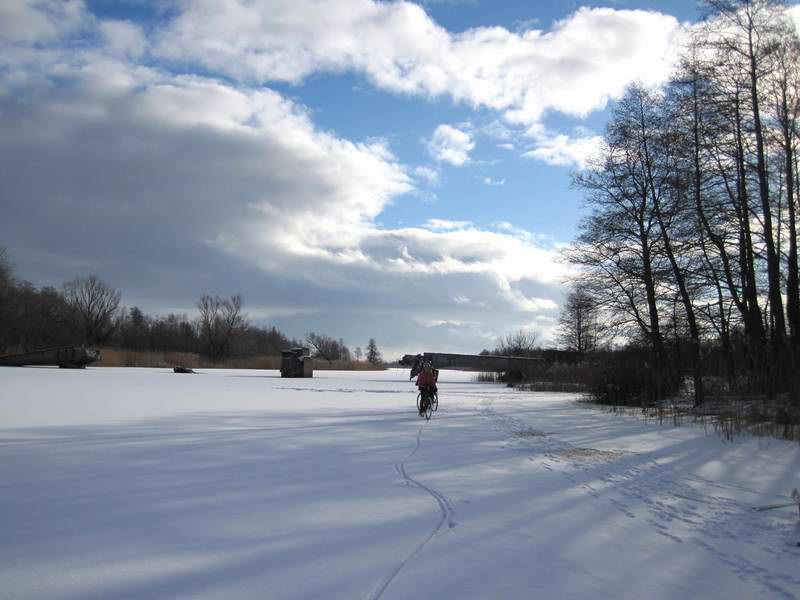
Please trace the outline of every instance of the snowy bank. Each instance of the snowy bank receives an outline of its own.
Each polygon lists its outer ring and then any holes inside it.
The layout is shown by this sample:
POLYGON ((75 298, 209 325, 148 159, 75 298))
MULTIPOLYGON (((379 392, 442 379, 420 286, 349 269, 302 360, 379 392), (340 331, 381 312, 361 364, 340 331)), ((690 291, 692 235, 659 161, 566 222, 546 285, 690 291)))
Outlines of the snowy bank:
POLYGON ((405 371, 320 373, 310 380, 282 380, 275 371, 209 371, 196 375, 176 375, 165 369, 0 369, 0 598, 533 598, 794 598, 800 595, 798 514, 793 507, 758 513, 751 507, 781 501, 800 481, 800 445, 764 439, 723 440, 693 427, 674 429, 577 405, 571 395, 517 392, 498 385, 471 383, 471 374, 442 372, 440 411, 427 424, 415 415, 415 393, 405 371))

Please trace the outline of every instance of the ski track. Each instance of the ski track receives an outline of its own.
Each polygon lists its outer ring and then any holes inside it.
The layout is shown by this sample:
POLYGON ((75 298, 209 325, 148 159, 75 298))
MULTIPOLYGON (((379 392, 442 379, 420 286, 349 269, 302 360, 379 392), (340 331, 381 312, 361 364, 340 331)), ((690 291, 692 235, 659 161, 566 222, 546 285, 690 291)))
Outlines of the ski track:
POLYGON ((758 582, 772 597, 795 599, 800 588, 800 577, 784 574, 797 571, 795 564, 800 555, 800 548, 796 547, 800 532, 795 515, 758 513, 749 505, 722 496, 703 493, 697 487, 710 488, 732 495, 751 494, 754 501, 765 498, 763 494, 740 486, 711 481, 693 473, 676 473, 668 466, 659 462, 659 457, 625 453, 612 460, 577 460, 570 457, 578 448, 546 432, 532 430, 528 423, 507 414, 502 414, 493 409, 494 399, 487 398, 480 402, 480 412, 496 429, 509 436, 507 446, 530 454, 529 459, 550 472, 558 472, 595 499, 604 498, 629 519, 642 519, 659 534, 676 543, 692 543, 713 555, 737 577, 758 582), (744 555, 767 556, 770 561, 792 566, 779 570, 769 570, 744 555))
POLYGON ((407 395, 409 391, 405 390, 385 389, 365 389, 343 388, 323 388, 301 387, 289 387, 284 386, 280 387, 275 387, 274 389, 300 392, 323 393, 367 394, 390 394, 407 395))
POLYGON ((415 447, 409 455, 402 461, 394 465, 396 471, 405 481, 406 485, 410 485, 422 490, 431 496, 437 503, 440 513, 439 519, 434 527, 426 536, 392 571, 388 573, 368 596, 369 600, 378 600, 383 594, 395 578, 403 570, 406 565, 426 547, 428 543, 440 534, 444 533, 458 525, 454 520, 455 510, 451 502, 445 495, 415 479, 407 473, 405 463, 413 457, 421 446, 421 437, 424 426, 423 424, 418 430, 415 447))

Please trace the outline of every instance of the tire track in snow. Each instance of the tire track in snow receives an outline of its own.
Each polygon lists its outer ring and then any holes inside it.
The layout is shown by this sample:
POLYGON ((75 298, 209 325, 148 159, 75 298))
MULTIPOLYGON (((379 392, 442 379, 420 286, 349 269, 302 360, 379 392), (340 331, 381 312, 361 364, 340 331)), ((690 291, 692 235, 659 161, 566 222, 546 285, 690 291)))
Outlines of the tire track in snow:
POLYGON ((406 484, 416 487, 428 493, 437 503, 440 513, 439 519, 434 527, 426 536, 391 572, 386 575, 368 597, 371 600, 378 600, 396 577, 413 558, 422 551, 429 542, 440 533, 445 533, 457 525, 453 518, 455 511, 450 500, 443 494, 415 479, 407 473, 405 463, 413 457, 421 446, 421 436, 424 425, 419 428, 416 440, 416 446, 404 460, 395 464, 395 469, 400 476, 404 478, 406 484))

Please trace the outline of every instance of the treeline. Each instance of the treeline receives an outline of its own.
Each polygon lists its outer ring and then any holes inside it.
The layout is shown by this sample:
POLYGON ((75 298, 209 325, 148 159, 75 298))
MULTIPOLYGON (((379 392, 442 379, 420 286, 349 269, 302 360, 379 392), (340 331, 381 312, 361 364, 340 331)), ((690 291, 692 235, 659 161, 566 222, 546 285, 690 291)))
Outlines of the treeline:
POLYGON ((305 342, 310 348, 315 356, 330 361, 361 361, 362 357, 367 362, 374 365, 383 364, 383 358, 381 353, 378 348, 374 338, 370 338, 366 348, 366 352, 359 347, 352 351, 347 347, 342 339, 337 340, 326 335, 312 332, 305 335, 305 342))
POLYGON ((616 368, 621 371, 637 369, 636 393, 644 402, 664 397, 677 389, 687 369, 691 374, 697 406, 705 401, 705 377, 710 371, 724 378, 732 392, 770 395, 797 391, 800 353, 800 283, 798 279, 797 217, 800 192, 798 170, 800 98, 800 38, 783 3, 762 0, 707 0, 708 16, 689 38, 674 76, 660 90, 632 84, 615 108, 604 135, 601 152, 587 170, 575 176, 574 183, 584 193, 590 212, 581 223, 579 236, 567 256, 581 270, 569 299, 573 307, 563 330, 577 350, 592 350, 612 331, 630 342, 616 368))
MULTIPOLYGON (((245 303, 240 295, 224 298, 204 294, 197 301, 197 317, 191 318, 184 314, 169 314, 165 316, 149 316, 138 307, 124 308, 120 292, 95 275, 70 281, 59 289, 48 286, 38 289, 29 283, 15 278, 9 253, 0 246, 0 354, 18 352, 51 346, 86 344, 140 352, 196 353, 214 363, 225 359, 280 355, 281 351, 303 345, 311 346, 314 356, 339 363, 362 359, 360 347, 353 352, 340 340, 312 332, 301 341, 287 336, 273 326, 262 327, 251 324, 243 311, 245 303)), ((380 364, 382 360, 374 340, 370 340, 365 357, 371 363, 380 364)))
POLYGON ((537 357, 541 355, 542 349, 538 342, 539 335, 537 331, 532 329, 520 329, 512 333, 507 334, 497 340, 497 346, 493 349, 483 349, 479 355, 509 356, 522 357, 537 357))

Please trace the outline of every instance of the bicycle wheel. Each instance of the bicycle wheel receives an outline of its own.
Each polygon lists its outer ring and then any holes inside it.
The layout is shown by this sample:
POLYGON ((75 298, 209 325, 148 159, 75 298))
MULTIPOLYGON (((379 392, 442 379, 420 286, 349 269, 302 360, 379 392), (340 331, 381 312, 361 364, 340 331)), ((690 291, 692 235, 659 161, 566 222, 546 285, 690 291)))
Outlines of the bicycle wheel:
POLYGON ((429 421, 431 417, 433 412, 432 403, 430 400, 427 404, 425 412, 425 419, 429 421))
POLYGON ((421 410, 421 406, 422 392, 419 392, 417 397, 416 400, 416 404, 417 412, 419 413, 421 410))
POLYGON ((431 404, 434 412, 438 411, 438 393, 434 393, 432 399, 431 404))

